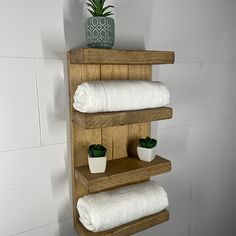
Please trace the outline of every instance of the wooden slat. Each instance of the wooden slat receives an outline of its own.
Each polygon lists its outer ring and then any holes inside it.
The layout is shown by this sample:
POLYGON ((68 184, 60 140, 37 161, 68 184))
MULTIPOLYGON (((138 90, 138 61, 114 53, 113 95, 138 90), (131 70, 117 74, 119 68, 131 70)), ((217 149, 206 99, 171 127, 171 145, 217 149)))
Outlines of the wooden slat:
POLYGON ((73 64, 78 64, 76 63, 85 64, 136 64, 141 65, 150 64, 148 65, 157 64, 173 64, 175 59, 174 51, 156 51, 126 50, 104 49, 84 48, 74 50, 70 51, 70 63, 73 64))
POLYGON ((118 227, 110 230, 97 233, 92 233, 94 232, 88 231, 79 221, 76 226, 77 226, 76 229, 80 236, 129 236, 146 229, 152 227, 169 220, 169 214, 168 210, 164 210, 159 213, 149 216, 140 219, 124 225, 118 227))
POLYGON ((173 113, 172 108, 168 107, 163 107, 159 108, 156 108, 139 110, 131 111, 111 112, 103 113, 83 113, 75 111, 73 113, 73 122, 84 128, 91 129, 99 127, 110 127, 114 126, 131 124, 138 123, 148 122, 152 121, 168 119, 172 118, 173 113))
POLYGON ((125 157, 126 155, 127 157, 128 134, 128 127, 127 125, 125 126, 117 126, 113 127, 105 128, 102 129, 102 143, 107 149, 107 156, 108 160, 111 160, 125 157))
POLYGON ((152 176, 168 172, 171 170, 171 162, 168 160, 158 156, 151 162, 145 162, 140 160, 136 158, 132 158, 128 157, 126 158, 108 161, 107 168, 105 173, 97 174, 91 174, 89 170, 88 166, 83 166, 76 169, 76 179, 80 179, 83 183, 83 185, 87 188, 89 193, 96 192, 109 189, 116 187, 125 185, 139 181, 145 178, 148 178, 152 176))

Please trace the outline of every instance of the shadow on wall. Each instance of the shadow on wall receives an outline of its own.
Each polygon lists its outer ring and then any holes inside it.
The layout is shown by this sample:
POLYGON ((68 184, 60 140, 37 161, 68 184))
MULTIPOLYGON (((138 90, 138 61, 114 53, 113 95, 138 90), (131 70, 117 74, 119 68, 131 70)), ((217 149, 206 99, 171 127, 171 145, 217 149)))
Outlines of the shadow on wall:
POLYGON ((67 50, 75 48, 84 47, 86 46, 86 42, 84 28, 84 19, 86 18, 85 13, 85 0, 66 0, 64 1, 63 14, 64 26, 65 38, 66 48, 67 50))
POLYGON ((55 76, 54 84, 53 88, 54 88, 53 94, 54 102, 54 107, 50 104, 47 105, 46 110, 48 125, 48 127, 49 133, 53 133, 55 129, 60 129, 60 128, 65 126, 65 122, 66 123, 66 127, 67 133, 66 132, 67 140, 65 141, 69 142, 69 111, 68 86, 67 71, 64 62, 64 72, 60 71, 57 71, 54 76, 55 76))
POLYGON ((150 36, 150 29, 154 4, 154 0, 145 0, 147 1, 139 0, 122 0, 115 2, 116 9, 115 13, 116 29, 116 42, 114 48, 121 49, 145 49, 150 36))
MULTIPOLYGON (((107 4, 111 4, 115 6, 114 13, 115 24, 116 30, 115 43, 114 48, 121 49, 144 49, 150 36, 150 25, 152 19, 152 15, 154 4, 154 0, 148 0, 144 2, 143 0, 122 0, 118 1, 112 0, 107 0, 107 4)), ((86 0, 65 0, 64 5, 63 11, 64 21, 64 27, 66 47, 67 50, 80 47, 87 47, 86 43, 84 27, 84 22, 87 16, 89 16, 86 7, 86 0)))
POLYGON ((53 28, 43 28, 45 29, 41 29, 41 40, 42 44, 43 56, 45 58, 66 58, 65 48, 65 44, 63 36, 63 33, 60 33, 53 28))
POLYGON ((64 198, 63 201, 58 206, 57 210, 58 224, 58 229, 55 233, 55 236, 64 236, 68 235, 68 231, 73 231, 73 225, 68 225, 72 229, 68 229, 68 226, 66 228, 65 225, 71 220, 72 212, 72 206, 71 202, 72 196, 71 191, 72 193, 71 186, 71 181, 68 181, 68 175, 69 176, 71 176, 71 166, 70 159, 67 157, 70 156, 70 144, 68 144, 68 151, 65 151, 64 156, 64 160, 65 170, 63 171, 59 171, 55 169, 51 174, 51 181, 54 199, 59 199, 63 191, 67 191, 68 186, 68 182, 69 182, 69 195, 66 200, 66 202, 64 198))

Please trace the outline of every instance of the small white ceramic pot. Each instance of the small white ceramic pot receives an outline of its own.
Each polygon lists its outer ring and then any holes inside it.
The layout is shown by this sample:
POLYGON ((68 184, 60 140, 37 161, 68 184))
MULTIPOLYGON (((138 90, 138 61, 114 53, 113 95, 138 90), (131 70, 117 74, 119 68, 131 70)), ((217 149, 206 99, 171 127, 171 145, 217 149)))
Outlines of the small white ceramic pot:
POLYGON ((90 157, 88 154, 88 160, 89 168, 91 173, 104 173, 106 169, 107 160, 106 156, 102 157, 90 157))
POLYGON ((137 150, 137 152, 140 160, 148 162, 151 162, 154 158, 155 160, 157 146, 156 146, 152 148, 147 148, 139 147, 138 145, 137 150))

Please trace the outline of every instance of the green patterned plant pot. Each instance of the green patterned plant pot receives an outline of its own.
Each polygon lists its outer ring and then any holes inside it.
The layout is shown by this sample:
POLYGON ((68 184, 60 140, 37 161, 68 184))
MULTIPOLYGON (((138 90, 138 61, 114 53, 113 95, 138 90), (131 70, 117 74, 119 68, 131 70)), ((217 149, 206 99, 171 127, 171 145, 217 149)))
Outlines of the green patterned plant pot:
POLYGON ((87 44, 89 47, 96 48, 111 48, 114 44, 115 32, 115 28, 114 19, 110 17, 88 17, 85 23, 86 36, 87 44))

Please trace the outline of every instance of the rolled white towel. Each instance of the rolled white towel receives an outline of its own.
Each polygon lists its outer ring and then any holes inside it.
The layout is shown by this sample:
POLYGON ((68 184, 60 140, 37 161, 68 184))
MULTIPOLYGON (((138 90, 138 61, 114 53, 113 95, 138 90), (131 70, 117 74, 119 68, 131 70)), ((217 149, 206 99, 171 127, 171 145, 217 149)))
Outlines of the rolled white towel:
POLYGON ((114 190, 103 192, 87 195, 79 199, 77 204, 77 208, 80 216, 80 220, 83 225, 89 230, 94 232, 98 232, 108 230, 133 221, 149 215, 157 213, 165 209, 168 205, 168 199, 165 190, 154 182, 148 180, 148 182, 136 184, 124 187, 119 188, 114 190))
POLYGON ((78 86, 74 96, 74 101, 73 106, 75 110, 86 113, 117 111, 136 110, 149 108, 153 108, 165 106, 169 104, 169 92, 165 84, 157 81, 135 80, 96 80, 92 81, 87 81, 78 86))

